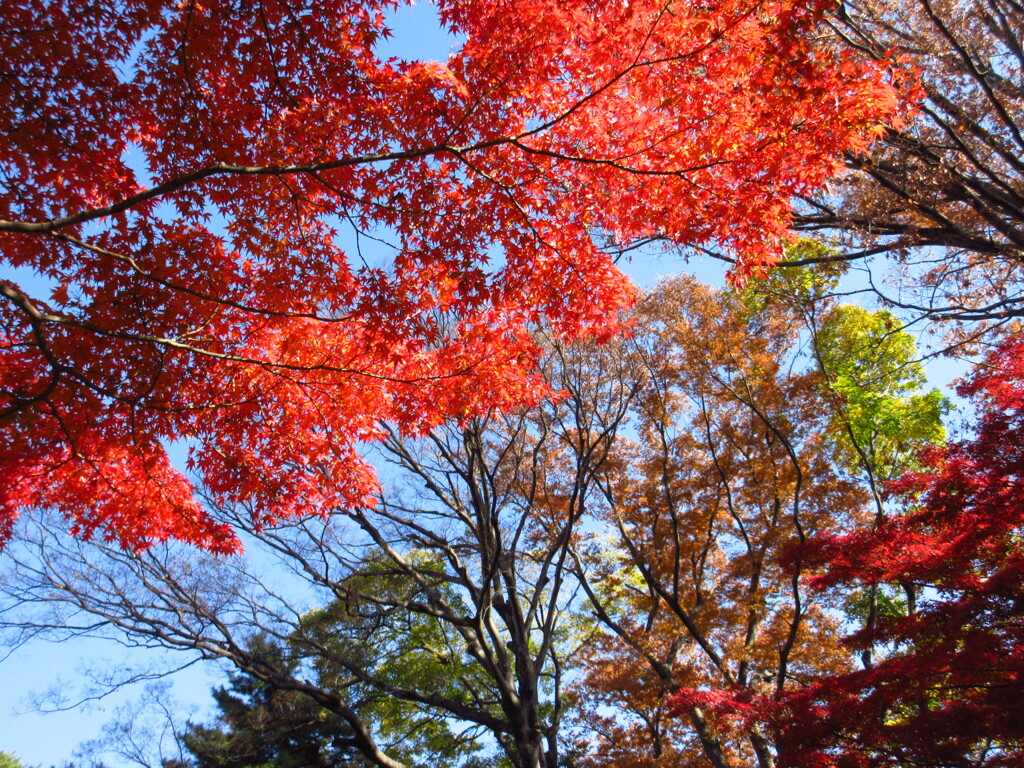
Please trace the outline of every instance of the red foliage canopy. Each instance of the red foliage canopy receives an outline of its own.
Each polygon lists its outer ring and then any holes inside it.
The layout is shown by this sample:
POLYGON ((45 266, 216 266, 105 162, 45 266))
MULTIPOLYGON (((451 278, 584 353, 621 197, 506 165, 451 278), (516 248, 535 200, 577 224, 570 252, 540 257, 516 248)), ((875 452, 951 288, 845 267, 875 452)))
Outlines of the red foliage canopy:
POLYGON ((925 470, 904 476, 893 489, 917 505, 909 515, 890 518, 877 530, 822 541, 817 555, 826 571, 818 586, 852 582, 915 584, 921 596, 919 609, 908 616, 890 619, 852 639, 856 643, 880 643, 892 649, 889 657, 864 670, 782 698, 786 705, 775 716, 783 734, 781 755, 787 765, 855 766, 935 765, 1018 766, 1024 761, 1024 423, 1024 340, 1012 340, 999 349, 960 391, 977 399, 982 413, 976 437, 930 453, 925 470))
POLYGON ((447 63, 383 60, 376 52, 392 2, 381 0, 123 0, 6 0, 0 26, 0 260, 47 280, 45 295, 16 278, 0 281, 0 542, 23 507, 49 504, 75 519, 80 535, 99 533, 132 548, 173 536, 223 552, 238 546, 232 533, 209 520, 188 481, 170 465, 165 447, 183 440, 202 484, 218 498, 249 506, 262 521, 370 502, 376 479, 357 452, 385 418, 408 430, 424 430, 442 419, 525 402, 544 394, 532 373, 536 352, 524 329, 544 319, 566 334, 608 334, 632 294, 628 282, 594 243, 597 232, 621 244, 653 234, 688 243, 715 242, 736 251, 745 269, 774 259, 793 195, 818 187, 895 109, 885 73, 824 50, 815 40, 822 4, 816 0, 717 0, 707 3, 450 0, 440 3, 440 18, 463 42, 447 63))

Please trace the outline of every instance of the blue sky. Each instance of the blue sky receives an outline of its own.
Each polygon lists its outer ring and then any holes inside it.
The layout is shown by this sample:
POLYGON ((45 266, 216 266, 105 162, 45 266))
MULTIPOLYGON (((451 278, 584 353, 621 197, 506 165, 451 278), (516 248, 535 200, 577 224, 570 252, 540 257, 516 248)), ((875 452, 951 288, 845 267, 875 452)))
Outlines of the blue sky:
MULTIPOLYGON (((68 760, 79 743, 97 736, 102 726, 112 718, 116 706, 141 696, 142 686, 120 691, 111 697, 66 711, 44 714, 35 711, 32 698, 55 690, 68 704, 80 698, 88 684, 86 671, 104 666, 141 667, 154 661, 150 653, 130 650, 113 643, 96 640, 75 640, 57 644, 34 640, 0 660, 0 750, 15 753, 28 767, 59 765, 68 760)), ((388 23, 395 34, 381 45, 383 55, 411 59, 444 59, 456 41, 439 28, 434 10, 428 3, 399 10, 388 23)), ((198 664, 174 677, 174 696, 183 708, 195 705, 209 712, 211 687, 224 681, 223 670, 208 664, 198 664)), ((648 254, 638 258, 626 269, 640 285, 651 285, 660 276, 679 271, 697 271, 702 279, 720 284, 724 270, 717 264, 703 262, 694 270, 678 260, 648 254)))

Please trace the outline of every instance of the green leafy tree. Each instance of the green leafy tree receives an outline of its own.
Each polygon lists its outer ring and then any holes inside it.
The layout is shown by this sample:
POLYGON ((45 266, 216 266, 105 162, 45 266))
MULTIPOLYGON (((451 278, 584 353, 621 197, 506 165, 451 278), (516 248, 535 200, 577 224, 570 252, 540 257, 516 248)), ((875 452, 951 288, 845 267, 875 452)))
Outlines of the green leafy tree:
MULTIPOLYGON (((829 437, 841 467, 869 490, 874 508, 873 527, 877 528, 893 510, 886 507, 886 487, 898 477, 919 467, 918 457, 926 447, 944 444, 946 433, 942 418, 951 406, 938 389, 923 390, 927 379, 914 338, 892 312, 837 302, 838 285, 848 265, 833 248, 805 239, 790 246, 786 261, 804 266, 778 269, 744 290, 744 303, 752 317, 776 304, 801 316, 819 378, 819 396, 826 405, 829 437)), ((847 618, 871 631, 881 616, 908 615, 916 610, 917 588, 909 581, 902 584, 902 592, 875 584, 849 594, 845 601, 847 618)), ((869 667, 874 661, 874 649, 866 648, 861 655, 862 664, 869 667)))
POLYGON ((455 765, 484 749, 479 741, 453 724, 452 718, 434 715, 407 699, 392 694, 398 692, 427 691, 470 708, 489 686, 484 671, 468 652, 457 631, 439 618, 412 610, 408 606, 428 602, 428 592, 463 613, 469 612, 459 594, 443 581, 444 569, 439 559, 425 552, 412 552, 408 557, 421 577, 433 575, 434 581, 419 582, 393 565, 383 553, 374 552, 360 568, 334 589, 341 596, 322 609, 311 611, 303 617, 300 630, 290 640, 296 657, 306 656, 320 686, 337 690, 349 690, 363 705, 364 716, 393 744, 392 752, 408 765, 455 765))
MULTIPOLYGON (((231 674, 228 686, 215 689, 213 694, 219 711, 216 725, 189 724, 179 736, 184 749, 191 757, 188 762, 164 761, 165 768, 315 768, 340 768, 357 762, 352 744, 351 731, 346 723, 300 692, 275 687, 249 675, 231 674)), ((262 658, 294 670, 298 663, 289 657, 287 647, 265 637, 258 637, 248 650, 258 659, 262 658)))
MULTIPOLYGON (((431 691, 469 705, 471 693, 487 685, 481 670, 466 654, 453 631, 435 618, 402 608, 404 604, 425 599, 424 587, 392 567, 379 554, 366 560, 364 567, 334 587, 339 598, 304 615, 297 630, 282 639, 265 634, 254 636, 247 649, 253 667, 270 667, 286 674, 289 684, 275 684, 250 673, 230 674, 228 686, 213 690, 219 712, 215 725, 190 724, 179 737, 191 759, 185 763, 164 761, 165 768, 332 768, 369 764, 358 751, 351 726, 293 683, 307 675, 319 689, 346 693, 396 758, 408 765, 458 765, 482 750, 482 745, 447 718, 438 716, 384 691, 431 691)), ((442 569, 425 555, 415 558, 422 572, 440 574, 442 569)), ((436 585, 449 603, 460 602, 452 589, 436 585)), ((485 762, 478 754, 476 764, 485 762)))
MULTIPOLYGON (((919 465, 918 458, 924 447, 943 444, 947 435, 941 417, 949 408, 948 400, 936 389, 921 391, 926 379, 913 337, 903 329, 896 317, 886 310, 871 311, 855 305, 843 304, 833 307, 813 329, 815 354, 824 379, 825 397, 831 400, 831 433, 837 445, 839 458, 851 473, 862 478, 872 494, 875 510, 874 528, 880 526, 887 516, 885 497, 888 484, 919 465)), ((907 615, 916 611, 917 587, 908 580, 901 583, 903 594, 875 584, 853 593, 846 602, 850 618, 863 618, 863 626, 870 631, 882 616, 907 615)), ((866 668, 874 662, 874 648, 864 648, 860 658, 866 668)))
POLYGON ((924 445, 942 443, 946 438, 941 416, 949 406, 937 388, 921 393, 926 378, 922 365, 916 358, 917 352, 914 340, 893 314, 885 310, 871 311, 855 305, 845 304, 835 307, 826 315, 816 333, 815 350, 829 391, 838 402, 831 419, 840 437, 840 446, 851 469, 868 473, 872 482, 892 480, 915 465, 917 454, 924 445))
POLYGON ((922 391, 927 379, 915 340, 893 313, 883 309, 873 311, 857 305, 837 302, 838 286, 848 266, 837 250, 816 241, 801 240, 788 247, 785 262, 804 265, 778 269, 744 287, 741 297, 750 319, 775 307, 802 318, 803 331, 808 334, 814 362, 822 378, 821 395, 828 405, 831 432, 848 471, 868 481, 881 515, 881 485, 916 467, 917 456, 924 447, 943 444, 946 434, 942 419, 950 405, 938 390, 922 391))

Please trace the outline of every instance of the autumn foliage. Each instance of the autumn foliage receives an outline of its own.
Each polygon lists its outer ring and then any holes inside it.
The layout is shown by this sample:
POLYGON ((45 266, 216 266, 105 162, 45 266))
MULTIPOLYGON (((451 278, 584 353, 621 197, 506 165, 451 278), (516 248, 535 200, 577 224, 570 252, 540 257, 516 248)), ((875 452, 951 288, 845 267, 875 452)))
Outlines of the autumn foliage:
MULTIPOLYGON (((813 566, 803 551, 823 534, 871 529, 877 513, 870 483, 942 436, 938 393, 920 393, 923 379, 911 336, 893 326, 891 314, 838 303, 830 294, 836 276, 812 270, 778 273, 740 289, 717 290, 691 279, 667 279, 639 303, 629 353, 636 396, 629 410, 635 441, 621 433, 604 466, 601 498, 589 506, 606 527, 581 554, 593 586, 589 592, 604 630, 587 649, 582 698, 586 703, 584 721, 595 728, 588 765, 669 766, 773 766, 781 751, 780 722, 797 741, 812 721, 777 719, 783 698, 818 681, 841 679, 854 672, 858 657, 842 640, 847 631, 846 598, 857 590, 808 590, 813 566)), ((821 255, 821 246, 806 242, 790 251, 791 258, 821 255)))
MULTIPOLYGON (((824 668, 779 680, 775 690, 756 690, 732 680, 683 688, 667 696, 681 721, 697 705, 731 731, 770 733, 773 764, 790 767, 877 768, 884 766, 1017 766, 1024 757, 1024 651, 1021 531, 1024 527, 1024 342, 1012 338, 1005 341, 959 389, 961 396, 973 398, 980 416, 974 437, 942 447, 932 445, 919 452, 920 466, 885 485, 886 511, 872 526, 863 522, 844 533, 833 527, 789 545, 780 563, 811 589, 805 598, 826 605, 837 595, 846 596, 846 636, 834 659, 861 657, 862 669, 824 668), (866 623, 864 605, 869 594, 874 603, 866 623)), ((856 507, 845 504, 832 524, 839 525, 856 507)), ((817 640, 814 645, 819 654, 829 645, 817 640)))
POLYGON ((1016 766, 1024 757, 1024 626, 1020 620, 1024 609, 1024 555, 1020 541, 1024 517, 1024 343, 1014 338, 1003 344, 959 391, 974 398, 981 415, 975 437, 928 453, 924 470, 908 474, 892 485, 892 492, 911 505, 908 514, 886 520, 878 529, 839 537, 821 537, 814 548, 823 574, 816 580, 819 587, 847 584, 914 584, 921 592, 920 606, 908 615, 893 616, 853 638, 853 643, 890 649, 882 661, 851 675, 825 681, 783 699, 786 706, 774 715, 784 734, 783 757, 792 765, 882 766, 899 765, 941 765, 1016 766))
POLYGON ((376 478, 359 453, 360 442, 379 439, 382 418, 419 433, 444 420, 536 401, 546 390, 534 373, 538 352, 526 329, 543 319, 565 335, 608 335, 633 292, 598 244, 598 236, 620 246, 651 235, 687 243, 716 242, 738 254, 740 275, 776 257, 793 195, 809 193, 836 171, 842 153, 864 148, 872 132, 891 118, 895 102, 883 68, 828 51, 817 41, 823 3, 809 1, 678 3, 452 1, 439 3, 440 18, 461 43, 446 63, 383 59, 377 52, 393 2, 131 0, 121 3, 9 0, 0 19, 0 258, 15 270, 0 281, 0 506, 0 542, 26 506, 53 506, 73 519, 81 536, 98 534, 134 548, 173 536, 222 552, 239 546, 230 529, 212 520, 166 452, 177 444, 214 501, 247 505, 262 522, 373 502, 376 478))

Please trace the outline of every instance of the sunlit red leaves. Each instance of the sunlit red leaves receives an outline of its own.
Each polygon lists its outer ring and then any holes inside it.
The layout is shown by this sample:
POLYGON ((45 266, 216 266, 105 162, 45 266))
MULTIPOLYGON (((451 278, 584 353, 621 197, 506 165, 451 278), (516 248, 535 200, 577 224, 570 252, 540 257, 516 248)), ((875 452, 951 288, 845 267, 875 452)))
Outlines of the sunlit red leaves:
MULTIPOLYGON (((0 52, 9 69, 0 79, 1 246, 5 262, 35 270, 53 289, 9 288, 4 329, 5 404, 13 424, 6 470, 8 519, 24 504, 55 504, 74 518, 101 521, 106 514, 68 480, 45 489, 33 473, 59 459, 106 478, 135 505, 136 524, 110 506, 109 525, 96 528, 131 547, 175 533, 171 523, 145 534, 151 485, 122 478, 118 456, 136 456, 134 475, 170 473, 163 446, 181 440, 191 446, 201 481, 217 496, 242 501, 269 519, 367 501, 376 486, 357 450, 385 418, 412 433, 444 420, 535 401, 545 391, 531 372, 536 355, 528 327, 546 321, 562 334, 608 337, 633 297, 628 282, 594 243, 596 233, 620 243, 655 234, 690 243, 714 241, 739 252, 743 270, 774 258, 792 195, 824 181, 843 152, 863 146, 867 129, 890 119, 894 101, 883 69, 852 68, 814 43, 820 8, 808 2, 681 4, 668 10, 661 3, 443 2, 438 10, 462 42, 446 63, 383 61, 377 49, 392 2, 267 2, 133 0, 115 7, 85 0, 58 6, 46 0, 18 0, 5 6, 0 52)), ((182 510, 194 509, 187 483, 178 477, 173 495, 182 510)), ((201 542, 191 525, 184 510, 182 536, 201 542)), ((205 543, 220 549, 232 546, 219 532, 205 543)))

